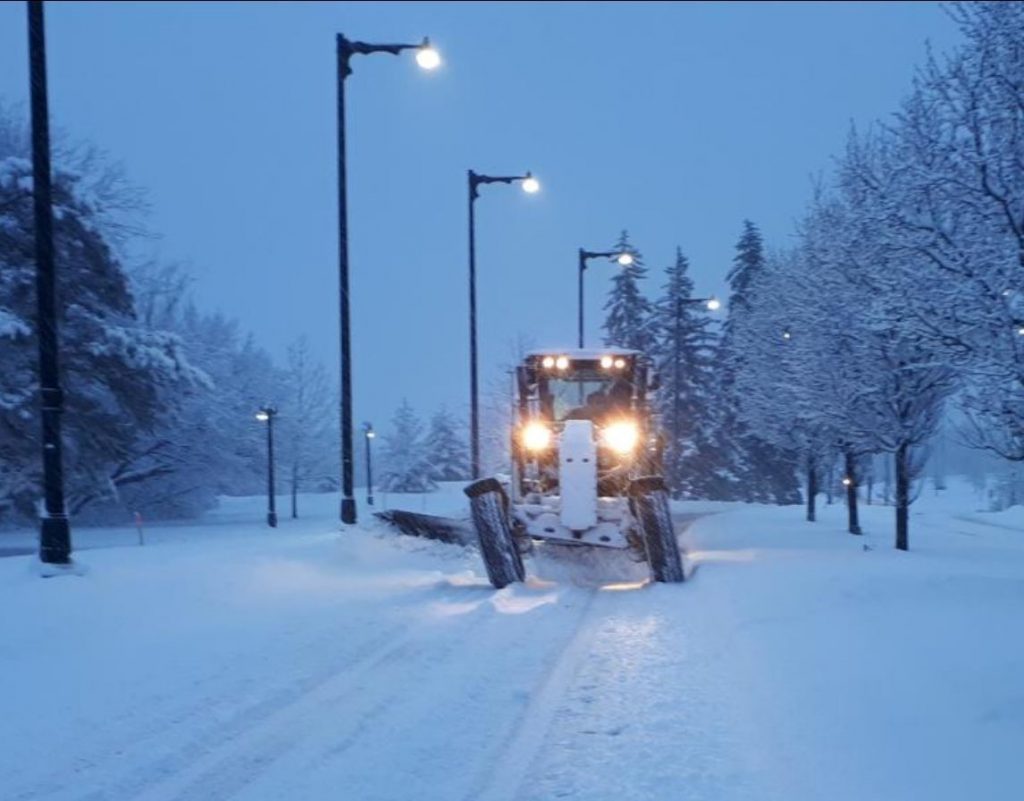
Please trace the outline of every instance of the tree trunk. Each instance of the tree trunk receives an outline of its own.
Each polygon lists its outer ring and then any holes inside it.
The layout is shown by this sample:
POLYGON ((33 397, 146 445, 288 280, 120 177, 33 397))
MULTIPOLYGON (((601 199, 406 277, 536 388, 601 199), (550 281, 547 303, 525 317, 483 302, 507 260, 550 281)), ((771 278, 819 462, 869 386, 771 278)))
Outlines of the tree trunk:
POLYGON ((291 492, 291 515, 293 519, 298 518, 297 498, 298 490, 298 473, 297 466, 293 465, 292 469, 291 492))
POLYGON ((846 489, 846 496, 848 511, 848 529, 851 534, 860 535, 862 531, 859 524, 858 507, 858 483, 856 459, 852 452, 848 451, 845 454, 845 469, 847 482, 846 489))
POLYGON ((827 469, 825 485, 826 501, 827 506, 832 506, 833 500, 834 468, 832 464, 827 469))
POLYGON ((817 491, 817 478, 815 460, 809 457, 807 471, 807 506, 806 513, 807 521, 812 522, 816 521, 815 507, 815 503, 817 491))
POLYGON ((896 516, 896 540, 895 547, 900 550, 908 551, 909 497, 910 481, 908 459, 908 448, 907 444, 901 444, 895 452, 896 516))

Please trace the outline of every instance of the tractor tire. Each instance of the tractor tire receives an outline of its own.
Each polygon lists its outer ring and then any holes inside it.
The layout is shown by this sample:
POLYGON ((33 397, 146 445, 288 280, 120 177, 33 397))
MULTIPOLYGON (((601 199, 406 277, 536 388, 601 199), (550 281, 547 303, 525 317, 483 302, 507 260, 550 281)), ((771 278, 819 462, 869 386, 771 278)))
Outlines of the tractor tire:
POLYGON ((631 506, 638 523, 653 578, 657 583, 682 583, 685 579, 684 569, 669 506, 667 488, 662 477, 654 476, 635 479, 630 486, 631 506))
POLYGON ((508 513, 508 498, 501 484, 492 477, 474 482, 463 490, 470 500, 472 517, 488 577, 494 587, 500 589, 513 582, 522 582, 525 578, 525 571, 521 554, 513 536, 508 513))

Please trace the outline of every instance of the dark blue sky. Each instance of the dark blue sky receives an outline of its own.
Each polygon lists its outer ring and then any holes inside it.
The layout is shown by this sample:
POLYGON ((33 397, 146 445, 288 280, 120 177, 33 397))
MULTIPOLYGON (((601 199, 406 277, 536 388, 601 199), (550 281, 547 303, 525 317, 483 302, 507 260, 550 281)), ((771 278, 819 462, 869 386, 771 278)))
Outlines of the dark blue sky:
MULTIPOLYGON (((653 295, 678 243, 689 257, 699 293, 721 293, 743 217, 757 221, 771 245, 785 245, 809 195, 812 176, 828 169, 850 126, 891 114, 925 55, 926 39, 941 51, 956 43, 956 30, 937 5, 928 3, 601 3, 48 3, 51 109, 56 124, 105 148, 150 195, 159 255, 191 266, 200 303, 235 316, 278 357, 298 334, 309 335, 317 355, 336 373, 338 354, 334 33, 373 42, 416 41, 429 34, 446 58, 442 70, 423 74, 409 57, 357 57, 349 84, 349 183, 356 418, 383 422, 404 395, 426 413, 442 401, 461 411, 467 406, 466 169, 503 174, 533 169, 545 188, 532 198, 506 185, 485 187, 477 209, 481 367, 485 378, 508 357, 519 333, 542 345, 570 345, 575 335, 575 248, 606 249, 626 227, 652 269, 647 292, 653 295)), ((0 96, 15 102, 27 100, 25 10, 21 2, 0 3, 0 96)), ((596 262, 588 273, 588 340, 595 342, 612 266, 596 262)))

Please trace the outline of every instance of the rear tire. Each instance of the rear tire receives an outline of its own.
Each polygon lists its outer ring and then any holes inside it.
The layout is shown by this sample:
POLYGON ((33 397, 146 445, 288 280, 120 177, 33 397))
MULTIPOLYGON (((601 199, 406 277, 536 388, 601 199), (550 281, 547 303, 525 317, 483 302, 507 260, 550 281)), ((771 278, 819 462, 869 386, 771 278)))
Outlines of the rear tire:
POLYGON ((464 489, 464 493, 469 497, 473 522, 479 542, 481 552, 490 583, 496 588, 500 589, 514 582, 522 582, 525 578, 525 571, 521 555, 515 541, 509 521, 507 495, 497 479, 489 478, 475 482, 464 489))
POLYGON ((654 476, 637 479, 631 482, 630 493, 633 509, 647 553, 652 575, 655 581, 665 583, 682 583, 685 579, 684 569, 669 506, 668 491, 664 481, 661 477, 654 476))

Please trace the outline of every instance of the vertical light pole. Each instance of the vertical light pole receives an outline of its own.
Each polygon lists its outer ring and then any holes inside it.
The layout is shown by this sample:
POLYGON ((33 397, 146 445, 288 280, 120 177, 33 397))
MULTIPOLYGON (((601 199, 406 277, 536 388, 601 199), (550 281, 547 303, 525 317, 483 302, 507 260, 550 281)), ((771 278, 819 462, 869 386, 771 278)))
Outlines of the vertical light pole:
POLYGON ((42 452, 44 495, 44 509, 41 519, 39 554, 41 562, 54 565, 69 565, 71 561, 70 525, 65 511, 62 456, 61 417, 63 409, 63 395, 59 380, 59 343, 56 304, 56 272, 53 243, 53 223, 44 16, 42 0, 31 0, 27 3, 30 67, 34 213, 35 221, 35 251, 37 266, 37 324, 42 434, 42 452))
POLYGON ((363 428, 365 441, 366 455, 367 500, 368 506, 374 506, 373 489, 372 464, 372 454, 371 443, 376 435, 371 422, 363 422, 363 428))
POLYGON ((267 478, 268 482, 268 501, 267 524, 271 527, 277 527, 276 494, 274 471, 273 430, 273 424, 278 411, 273 407, 268 405, 261 408, 256 415, 256 419, 267 424, 267 448, 268 470, 267 478))
POLYGON ((475 210, 475 202, 479 195, 479 185, 484 184, 499 183, 510 184, 521 181, 523 190, 530 195, 539 191, 540 185, 530 172, 520 176, 487 176, 468 170, 469 293, 470 359, 470 417, 471 461, 472 479, 480 479, 479 415, 478 364, 476 306, 475 210))
POLYGON ((633 262, 633 255, 627 251, 619 252, 593 252, 580 248, 578 252, 578 345, 579 349, 584 349, 584 274, 587 267, 587 260, 594 258, 603 258, 614 259, 621 266, 630 266, 633 262))
POLYGON ((356 506, 353 494, 354 474, 351 371, 351 356, 347 200, 346 144, 345 129, 345 80, 351 73, 350 61, 353 55, 362 54, 387 53, 395 55, 407 50, 416 50, 416 61, 422 69, 431 70, 440 65, 440 56, 426 37, 421 44, 371 44, 348 40, 343 34, 336 34, 337 60, 338 185, 339 233, 339 267, 341 387, 340 411, 341 429, 342 496, 340 514, 342 522, 353 525, 356 521, 356 506))

